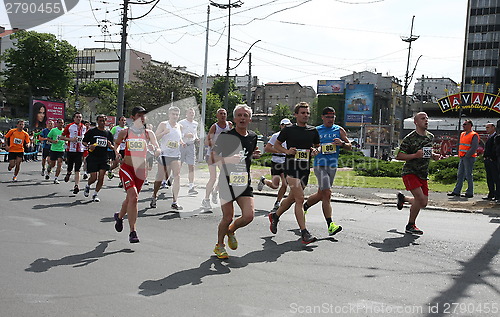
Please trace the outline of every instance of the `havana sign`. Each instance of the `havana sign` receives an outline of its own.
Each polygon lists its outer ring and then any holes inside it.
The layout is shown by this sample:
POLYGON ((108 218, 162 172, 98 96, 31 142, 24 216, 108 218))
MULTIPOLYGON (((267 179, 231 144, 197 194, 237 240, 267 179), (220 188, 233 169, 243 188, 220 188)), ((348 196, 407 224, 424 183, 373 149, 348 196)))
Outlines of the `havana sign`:
POLYGON ((440 108, 443 113, 452 110, 458 110, 461 108, 462 110, 493 111, 500 114, 500 92, 495 95, 495 94, 480 92, 463 92, 455 94, 446 96, 438 100, 437 102, 440 108))

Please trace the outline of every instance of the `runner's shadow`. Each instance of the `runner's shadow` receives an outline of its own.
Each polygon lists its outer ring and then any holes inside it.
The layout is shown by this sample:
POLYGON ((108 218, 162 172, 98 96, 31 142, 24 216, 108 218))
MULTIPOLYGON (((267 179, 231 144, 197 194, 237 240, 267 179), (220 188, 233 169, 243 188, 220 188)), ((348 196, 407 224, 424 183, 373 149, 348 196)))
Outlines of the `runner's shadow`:
POLYGON ((268 215, 270 212, 271 211, 260 209, 256 209, 254 215, 255 217, 264 216, 268 216, 268 215))
POLYGON ((397 231, 397 229, 392 229, 387 232, 398 234, 402 236, 394 238, 385 238, 382 243, 374 242, 368 244, 373 247, 378 248, 380 252, 396 252, 400 248, 408 247, 411 245, 420 245, 414 241, 420 238, 420 236, 397 231))
POLYGON ((262 263, 275 262, 284 254, 288 252, 307 251, 312 251, 315 246, 310 246, 304 247, 295 241, 290 241, 280 244, 278 244, 272 240, 272 237, 262 237, 264 241, 262 250, 254 251, 247 254, 241 257, 232 256, 227 260, 220 260, 213 256, 204 262, 198 267, 174 273, 160 280, 148 280, 143 282, 139 287, 139 294, 145 296, 153 296, 161 294, 169 290, 173 290, 186 285, 197 285, 201 284, 204 277, 214 275, 227 274, 231 272, 231 269, 236 269, 245 267, 252 263, 262 263), (223 262, 229 263, 223 266, 223 262))
POLYGON ((85 266, 92 263, 105 256, 120 253, 133 253, 134 251, 130 249, 124 249, 116 251, 106 252, 105 251, 109 245, 109 243, 116 240, 109 240, 107 241, 100 241, 94 250, 85 253, 67 256, 60 259, 54 260, 50 260, 46 258, 40 258, 31 263, 29 268, 26 268, 25 271, 39 273, 48 271, 51 268, 64 265, 70 265, 76 268, 85 266))
POLYGON ((24 197, 20 197, 12 198, 11 201, 16 201, 31 200, 35 200, 47 198, 61 198, 66 197, 68 196, 60 195, 55 195, 58 193, 50 193, 52 194, 36 196, 24 197))
POLYGON ((14 183, 11 182, 13 181, 6 181, 1 183, 10 183, 10 185, 5 186, 8 187, 21 187, 41 185, 52 185, 52 182, 36 182, 34 183, 30 180, 25 180, 21 181, 17 181, 14 183))
POLYGON ((35 205, 31 208, 36 210, 41 209, 53 208, 57 207, 66 208, 73 207, 79 205, 85 205, 93 202, 90 200, 83 201, 80 199, 77 200, 72 202, 60 203, 51 204, 43 205, 35 205))

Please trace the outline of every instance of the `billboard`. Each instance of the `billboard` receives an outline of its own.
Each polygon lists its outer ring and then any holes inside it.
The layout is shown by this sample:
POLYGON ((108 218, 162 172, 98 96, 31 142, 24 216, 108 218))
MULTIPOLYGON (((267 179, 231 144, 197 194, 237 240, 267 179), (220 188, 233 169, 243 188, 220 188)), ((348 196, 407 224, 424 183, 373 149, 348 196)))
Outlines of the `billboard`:
POLYGON ((317 93, 320 94, 340 94, 344 93, 345 85, 345 81, 343 80, 318 80, 317 85, 317 93))
POLYGON ((460 93, 452 94, 439 99, 437 102, 440 109, 443 113, 453 110, 456 111, 460 109, 465 110, 483 111, 500 113, 500 97, 498 94, 494 94, 482 92, 462 92, 460 93))
POLYGON ((65 102, 32 99, 31 106, 29 110, 30 116, 30 129, 41 128, 45 128, 46 123, 49 119, 54 121, 60 118, 64 120, 65 118, 65 102))
POLYGON ((345 126, 360 126, 366 123, 370 124, 372 121, 372 116, 374 101, 374 85, 370 84, 350 84, 346 86, 345 99, 345 126))
POLYGON ((365 128, 365 145, 375 146, 379 145, 380 140, 380 146, 390 146, 390 139, 391 127, 388 125, 381 125, 380 127, 377 125, 366 125, 365 128))

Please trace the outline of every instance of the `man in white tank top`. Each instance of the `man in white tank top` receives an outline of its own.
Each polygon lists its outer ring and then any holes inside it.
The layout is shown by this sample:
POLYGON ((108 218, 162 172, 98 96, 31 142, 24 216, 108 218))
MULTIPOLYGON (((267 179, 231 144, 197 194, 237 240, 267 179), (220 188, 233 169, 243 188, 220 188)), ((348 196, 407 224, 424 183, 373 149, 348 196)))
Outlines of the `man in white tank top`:
POLYGON ((177 204, 177 200, 180 187, 180 147, 185 145, 182 136, 181 127, 178 121, 180 113, 180 108, 173 106, 168 109, 169 120, 161 122, 158 127, 156 132, 156 136, 159 141, 161 151, 161 155, 158 160, 158 170, 155 181, 152 199, 150 205, 151 208, 156 208, 157 194, 164 179, 168 179, 170 170, 173 176, 173 201, 171 207, 172 210, 182 210, 182 207, 177 204))
POLYGON ((199 194, 194 187, 194 175, 196 156, 196 145, 199 144, 198 131, 198 122, 194 120, 196 112, 194 108, 188 108, 186 111, 186 118, 178 122, 181 125, 182 137, 186 145, 180 148, 181 154, 181 165, 185 162, 188 166, 188 185, 189 187, 188 194, 193 195, 199 194))
POLYGON ((217 118, 217 122, 213 124, 210 128, 205 141, 205 146, 209 147, 207 148, 206 162, 207 160, 210 176, 208 183, 207 181, 206 189, 205 198, 202 202, 202 207, 207 211, 211 211, 212 208, 209 197, 212 193, 212 203, 216 204, 218 203, 217 192, 217 186, 214 190, 214 186, 217 179, 217 175, 216 166, 214 163, 214 159, 213 148, 218 137, 220 133, 231 130, 233 126, 232 122, 226 121, 227 117, 227 111, 223 108, 218 109, 216 114, 217 118))

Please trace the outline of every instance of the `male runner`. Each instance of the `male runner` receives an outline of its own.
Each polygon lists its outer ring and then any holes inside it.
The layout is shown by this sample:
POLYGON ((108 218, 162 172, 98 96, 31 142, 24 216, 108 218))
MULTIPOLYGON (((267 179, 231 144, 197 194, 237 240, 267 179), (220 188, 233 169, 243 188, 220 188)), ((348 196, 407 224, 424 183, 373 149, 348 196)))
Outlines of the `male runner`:
POLYGON ((107 131, 105 126, 107 118, 105 115, 101 114, 96 117, 97 127, 87 132, 83 139, 83 144, 88 147, 89 153, 87 157, 87 171, 90 175, 84 191, 84 196, 88 198, 90 191, 90 187, 97 179, 97 182, 92 199, 95 203, 100 201, 98 194, 103 184, 105 174, 110 167, 108 164, 108 148, 114 151, 113 136, 109 131, 107 131))
POLYGON ((86 132, 86 128, 82 122, 82 114, 79 112, 75 112, 73 119, 74 122, 66 126, 60 139, 68 142, 67 153, 67 172, 64 181, 68 183, 74 167, 75 174, 74 179, 75 184, 73 191, 74 194, 78 194, 79 190, 80 170, 82 165, 83 159, 83 153, 85 149, 82 143, 82 140, 86 132))
POLYGON ((233 250, 237 249, 238 245, 235 235, 236 230, 249 224, 254 219, 254 207, 253 190, 251 186, 250 168, 252 156, 256 158, 260 157, 260 152, 257 147, 257 136, 253 131, 247 130, 249 123, 251 122, 252 112, 251 108, 246 105, 237 105, 234 110, 233 115, 235 123, 235 128, 227 132, 222 133, 217 140, 214 149, 215 159, 221 167, 221 171, 219 179, 219 191, 223 216, 218 227, 218 240, 213 252, 221 259, 229 258, 225 248, 224 240, 226 235, 228 236, 228 246, 233 250), (242 214, 233 223, 234 211, 233 201, 237 203, 241 210, 242 214))
POLYGON ((409 198, 400 192, 397 195, 397 209, 402 210, 405 201, 411 203, 409 219, 405 229, 406 233, 422 235, 423 231, 416 226, 416 219, 421 209, 426 207, 428 202, 428 174, 430 159, 439 160, 440 155, 432 152, 432 143, 434 135, 427 131, 428 125, 428 115, 424 112, 419 112, 414 117, 414 122, 416 129, 404 137, 399 148, 396 159, 406 161, 403 167, 402 173, 403 181, 407 190, 412 193, 413 198, 409 198))
MULTIPOLYGON (((284 174, 285 158, 285 154, 281 153, 274 149, 274 145, 280 132, 275 132, 271 137, 264 149, 266 153, 267 152, 272 153, 271 164, 271 171, 272 179, 271 181, 267 180, 263 175, 258 184, 257 190, 261 191, 265 185, 273 189, 277 189, 279 188, 276 201, 272 210, 272 212, 276 212, 279 207, 280 203, 284 196, 286 192, 287 186, 286 180, 284 174), (281 180, 281 187, 279 185, 281 180)), ((290 120, 285 118, 280 121, 280 128, 281 130, 288 126, 291 126, 292 124, 290 120)), ((285 141, 282 145, 285 148, 287 148, 285 141)))
POLYGON ((196 156, 196 146, 199 142, 198 133, 198 122, 194 120, 195 114, 194 108, 189 108, 186 112, 186 118, 178 122, 181 126, 182 136, 185 146, 180 147, 181 157, 181 165, 184 163, 188 164, 188 175, 189 187, 188 194, 196 195, 198 193, 194 187, 194 176, 196 156))
POLYGON ((212 193, 212 203, 216 204, 218 203, 217 196, 217 185, 214 190, 215 183, 217 179, 217 172, 215 163, 214 158, 213 148, 216 143, 218 136, 223 132, 230 131, 233 127, 233 123, 227 120, 227 112, 225 108, 221 108, 216 111, 217 122, 212 125, 209 130, 204 144, 208 147, 206 160, 208 164, 209 174, 209 179, 206 185, 205 199, 202 202, 202 208, 208 210, 212 210, 209 197, 212 193))
MULTIPOLYGON (((129 239, 129 243, 138 243, 139 241, 136 230, 136 224, 138 213, 138 195, 147 176, 146 159, 146 154, 149 148, 157 157, 160 153, 159 147, 154 133, 150 130, 144 128, 146 117, 146 110, 140 106, 132 108, 131 119, 132 123, 130 127, 122 130, 115 141, 115 151, 119 151, 119 147, 122 142, 126 144, 119 174, 126 193, 126 197, 122 204, 120 212, 114 214, 115 224, 115 230, 120 233, 123 229, 123 218, 127 213, 130 230, 129 239)), ((120 153, 115 154, 120 158, 120 153)))
POLYGON ((329 235, 334 235, 342 230, 341 226, 337 225, 332 221, 331 190, 337 169, 340 149, 351 150, 352 146, 347 137, 346 131, 341 127, 334 124, 335 118, 335 109, 331 107, 324 107, 322 114, 323 125, 316 127, 320 136, 320 152, 315 156, 314 163, 314 170, 318 183, 318 191, 314 194, 308 197, 303 207, 305 212, 311 207, 322 200, 322 207, 324 216, 326 220, 329 235))
POLYGON ((15 128, 10 130, 6 133, 4 137, 6 144, 6 151, 10 153, 8 153, 8 159, 9 163, 8 167, 8 171, 11 171, 15 166, 14 173, 12 180, 15 183, 20 170, 20 166, 24 156, 24 147, 30 145, 30 138, 28 133, 24 129, 24 120, 18 120, 15 128))
POLYGON ((60 183, 58 179, 61 171, 64 153, 64 148, 65 142, 61 138, 63 131, 64 121, 60 118, 56 120, 56 127, 49 132, 47 136, 47 141, 51 143, 50 157, 49 164, 45 178, 47 181, 50 177, 50 173, 57 161, 57 166, 54 179, 54 184, 58 184, 60 183))
POLYGON ((150 205, 151 208, 156 208, 157 202, 157 194, 161 186, 163 180, 169 178, 169 170, 171 170, 173 175, 173 184, 172 188, 173 196, 173 201, 171 205, 171 209, 176 210, 182 210, 182 207, 177 204, 177 200, 180 187, 180 154, 181 156, 180 147, 184 145, 182 138, 181 126, 178 122, 180 111, 179 107, 173 106, 168 109, 169 120, 161 122, 157 128, 156 135, 159 141, 161 150, 161 156, 158 161, 158 169, 154 186, 152 198, 150 205))
POLYGON ((304 198, 304 189, 307 185, 310 171, 310 156, 318 154, 318 147, 320 143, 320 138, 317 129, 307 124, 310 116, 309 105, 307 102, 300 102, 295 106, 294 113, 297 123, 281 131, 274 146, 279 151, 286 154, 285 171, 286 180, 290 188, 290 193, 287 198, 283 200, 277 211, 269 214, 271 232, 276 234, 279 217, 295 203, 295 216, 300 229, 303 244, 307 244, 318 240, 310 234, 306 228, 305 219, 303 208, 304 198), (286 141, 288 149, 284 148, 281 144, 286 141))
POLYGON ((44 176, 45 174, 46 166, 46 162, 49 163, 47 159, 48 157, 50 160, 50 151, 51 143, 47 141, 47 136, 50 131, 54 126, 54 122, 52 120, 48 120, 46 123, 46 128, 43 129, 40 134, 38 138, 42 143, 42 168, 41 175, 44 176))

